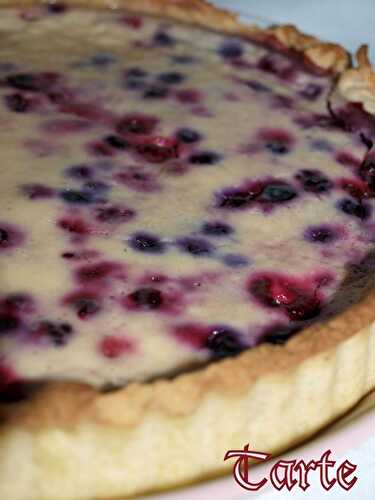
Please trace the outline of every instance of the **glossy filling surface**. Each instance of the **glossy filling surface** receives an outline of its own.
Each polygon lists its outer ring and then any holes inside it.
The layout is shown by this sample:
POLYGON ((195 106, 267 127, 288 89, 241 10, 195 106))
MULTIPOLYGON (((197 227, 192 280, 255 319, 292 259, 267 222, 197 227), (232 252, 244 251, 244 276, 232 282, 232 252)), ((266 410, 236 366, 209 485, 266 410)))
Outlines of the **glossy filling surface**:
POLYGON ((0 350, 0 388, 6 400, 8 388, 21 382, 51 379, 77 380, 101 387, 188 370, 214 359, 235 355, 262 342, 282 343, 294 332, 351 301, 368 271, 360 264, 373 248, 375 236, 374 214, 375 166, 371 153, 375 124, 357 105, 327 104, 333 80, 305 71, 299 60, 241 40, 162 20, 116 12, 73 10, 58 7, 2 10, 0 20, 0 350))

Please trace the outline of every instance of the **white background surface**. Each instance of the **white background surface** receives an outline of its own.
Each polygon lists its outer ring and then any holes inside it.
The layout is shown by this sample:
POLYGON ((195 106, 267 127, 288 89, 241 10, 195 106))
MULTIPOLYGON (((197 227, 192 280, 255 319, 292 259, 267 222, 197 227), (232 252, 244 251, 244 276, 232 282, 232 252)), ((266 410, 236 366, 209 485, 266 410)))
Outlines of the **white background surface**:
MULTIPOLYGON (((330 448, 339 465, 345 458, 358 466, 358 482, 349 493, 339 489, 333 489, 327 493, 316 481, 311 480, 312 487, 306 491, 278 492, 269 488, 257 494, 240 489, 231 478, 223 479, 210 483, 173 493, 148 497, 148 500, 241 500, 256 498, 262 500, 301 500, 307 498, 315 500, 325 498, 329 500, 338 500, 350 498, 350 500, 375 500, 375 409, 348 426, 340 433, 338 441, 337 434, 321 437, 303 447, 291 452, 285 459, 294 459, 317 460, 320 456, 319 451, 323 452, 330 448), (366 427, 366 435, 361 431, 366 427)), ((259 24, 282 23, 293 23, 303 31, 329 41, 340 43, 353 53, 363 43, 369 43, 371 58, 375 64, 375 0, 210 0, 218 5, 241 13, 243 17, 259 24)), ((262 466, 252 477, 259 480, 270 469, 262 466)))

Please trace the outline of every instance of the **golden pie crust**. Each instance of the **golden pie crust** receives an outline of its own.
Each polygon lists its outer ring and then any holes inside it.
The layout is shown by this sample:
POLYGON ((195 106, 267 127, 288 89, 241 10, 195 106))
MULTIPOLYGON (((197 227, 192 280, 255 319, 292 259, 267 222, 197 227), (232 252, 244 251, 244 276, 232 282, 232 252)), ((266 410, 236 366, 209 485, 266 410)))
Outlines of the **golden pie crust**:
MULTIPOLYGON (((250 443, 253 449, 275 454, 305 440, 350 409, 375 386, 375 285, 363 300, 336 317, 309 327, 282 346, 263 344, 236 357, 211 364, 204 368, 169 379, 160 378, 150 383, 133 383, 115 392, 103 393, 87 385, 75 383, 51 382, 44 385, 27 401, 14 405, 0 406, 0 498, 10 500, 51 500, 106 499, 165 489, 225 473, 233 464, 222 461, 226 451, 250 443)), ((314 65, 332 74, 332 80, 344 98, 362 102, 367 111, 375 113, 375 75, 368 60, 366 45, 357 52, 358 68, 353 67, 349 55, 342 47, 302 34, 293 26, 277 26, 265 29, 247 26, 239 22, 233 14, 210 5, 200 0, 67 0, 65 4, 117 8, 125 8, 129 11, 165 16, 217 30, 265 41, 271 37, 281 48, 298 50, 314 65)), ((0 0, 0 6, 36 4, 35 0, 14 1, 0 0)))

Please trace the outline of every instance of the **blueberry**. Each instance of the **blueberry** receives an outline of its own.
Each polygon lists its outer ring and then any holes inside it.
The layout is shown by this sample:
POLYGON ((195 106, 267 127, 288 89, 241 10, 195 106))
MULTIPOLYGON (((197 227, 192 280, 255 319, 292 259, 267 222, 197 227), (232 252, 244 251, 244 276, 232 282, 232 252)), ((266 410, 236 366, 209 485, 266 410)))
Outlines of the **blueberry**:
POLYGON ((66 190, 61 193, 61 198, 68 203, 77 204, 89 204, 93 202, 93 198, 91 193, 89 192, 73 190, 66 190))
POLYGON ((243 47, 241 43, 237 41, 233 40, 231 41, 225 41, 219 48, 219 54, 224 58, 228 58, 228 59, 241 57, 243 53, 243 47))
POLYGON ((323 89, 320 85, 313 83, 309 83, 304 89, 300 91, 299 95, 305 99, 310 101, 314 101, 315 100, 322 94, 323 90, 323 89))
POLYGON ((159 75, 158 78, 159 81, 168 85, 171 85, 178 84, 184 81, 185 77, 181 73, 177 72, 167 72, 159 75))
POLYGON ((333 182, 321 172, 318 170, 313 170, 305 169, 298 172, 295 178, 302 183, 303 189, 307 192, 321 193, 328 192, 333 186, 333 182))
POLYGON ((177 138, 182 142, 188 144, 194 143, 200 140, 201 140, 201 136, 198 132, 193 129, 187 128, 182 128, 177 131, 177 138))
POLYGON ((144 70, 140 68, 136 67, 132 67, 134 68, 130 68, 126 73, 126 77, 139 79, 146 78, 148 75, 148 73, 144 70))
POLYGON ((359 172, 360 177, 367 183, 370 188, 375 190, 375 160, 374 156, 373 158, 367 157, 363 162, 360 167, 359 172))
POLYGON ((287 154, 290 150, 288 146, 284 143, 282 141, 274 140, 272 141, 266 142, 264 146, 267 150, 274 154, 278 155, 282 155, 287 154))
POLYGON ((115 135, 109 135, 105 138, 105 142, 112 147, 116 149, 124 150, 128 148, 129 147, 129 143, 125 140, 119 136, 115 135))
POLYGON ((256 80, 247 80, 246 83, 247 86, 251 89, 257 92, 268 92, 269 90, 269 88, 265 85, 256 80))
POLYGON ((5 102, 10 111, 21 113, 27 112, 30 108, 30 101, 25 97, 21 95, 23 94, 13 93, 15 94, 6 95, 5 98, 5 102))
POLYGON ((146 89, 143 95, 144 98, 149 99, 162 99, 167 97, 169 92, 168 88, 164 86, 154 85, 153 85, 146 89))
POLYGON ((334 228, 330 227, 327 225, 322 225, 320 226, 313 226, 307 229, 305 233, 305 238, 309 241, 317 243, 330 243, 336 240, 338 236, 334 228))
POLYGON ((99 312, 100 308, 99 303, 95 300, 91 298, 82 298, 84 297, 77 299, 74 304, 74 306, 77 312, 78 317, 82 319, 84 319, 95 314, 99 312))
POLYGON ((217 163, 221 160, 221 156, 218 154, 212 151, 202 151, 191 155, 189 159, 190 163, 198 165, 212 165, 217 163))
POLYGON ((291 200, 297 196, 297 192, 294 187, 288 184, 284 183, 271 183, 266 186, 259 197, 257 197, 257 200, 262 202, 279 203, 285 202, 291 200))
POLYGON ((262 338, 262 342, 264 342, 276 345, 280 345, 285 344, 290 337, 294 334, 298 332, 298 328, 294 326, 289 325, 285 325, 279 324, 281 325, 274 325, 270 327, 265 330, 262 338))
POLYGON ((75 165, 75 166, 68 168, 66 172, 71 177, 75 179, 83 179, 92 177, 93 173, 91 168, 85 165, 75 165))
POLYGON ((23 90, 31 92, 38 92, 44 89, 46 82, 41 80, 41 78, 36 76, 32 74, 25 73, 16 74, 10 75, 6 77, 5 82, 10 86, 19 90, 23 90))
POLYGON ((91 59, 92 64, 99 67, 105 67, 115 62, 115 61, 114 57, 109 54, 96 54, 98 55, 94 55, 91 59))
POLYGON ((209 256, 214 251, 214 247, 207 241, 203 239, 190 237, 180 239, 177 243, 178 247, 184 252, 198 257, 202 257, 209 256))
POLYGON ((10 332, 15 330, 19 327, 20 323, 18 319, 14 316, 7 314, 0 314, 0 335, 9 333, 10 332))
POLYGON ((89 181, 84 184, 83 187, 83 191, 86 193, 90 193, 94 195, 99 194, 101 194, 109 189, 109 186, 105 183, 98 181, 96 181, 92 180, 94 181, 89 181))
POLYGON ((143 80, 139 79, 130 78, 126 81, 125 86, 128 90, 144 90, 146 86, 145 82, 143 80))
POLYGON ((149 309, 151 310, 160 308, 163 304, 163 300, 162 293, 158 290, 154 288, 150 287, 143 287, 145 288, 140 288, 136 290, 128 296, 129 299, 134 306, 144 309, 149 309))
POLYGON ((218 237, 227 236, 233 233, 234 229, 229 225, 225 223, 219 222, 208 222, 204 223, 201 230, 203 234, 205 234, 209 236, 213 236, 218 237))
POLYGON ((161 31, 154 34, 153 40, 156 46, 157 45, 163 47, 171 46, 175 44, 175 39, 165 32, 161 31))
POLYGON ((130 245, 133 249, 141 252, 155 254, 164 252, 166 247, 164 243, 160 239, 160 238, 154 235, 147 233, 137 233, 131 237, 130 241, 130 245))
POLYGON ((226 327, 216 327, 207 339, 205 347, 209 349, 212 353, 215 359, 220 359, 228 357, 234 356, 242 352, 246 348, 243 344, 240 339, 240 334, 232 328, 226 327))
POLYGON ((0 247, 4 242, 4 244, 9 241, 10 237, 9 236, 8 230, 7 232, 5 229, 0 228, 0 247))
POLYGON ((52 3, 48 3, 46 7, 49 13, 54 14, 61 14, 66 12, 67 8, 65 4, 59 2, 56 2, 52 3))
POLYGON ((61 347, 67 344, 71 335, 73 334, 73 329, 71 325, 67 323, 55 323, 48 321, 43 321, 40 325, 43 332, 51 341, 56 347, 61 347))
POLYGON ((255 198, 255 194, 248 190, 236 189, 227 189, 218 195, 217 198, 218 198, 217 205, 219 208, 230 209, 238 209, 243 208, 250 205, 255 198))
POLYGON ((347 198, 344 198, 338 202, 338 208, 343 212, 348 215, 353 216, 362 220, 366 219, 370 216, 371 212, 371 208, 369 205, 362 203, 358 201, 347 198))
POLYGON ((228 267, 237 268, 244 267, 249 265, 249 259, 245 256, 238 254, 228 254, 223 257, 223 261, 228 267))
POLYGON ((186 55, 177 55, 171 57, 172 62, 176 64, 187 65, 191 64, 195 62, 196 62, 196 58, 192 57, 194 56, 186 55))

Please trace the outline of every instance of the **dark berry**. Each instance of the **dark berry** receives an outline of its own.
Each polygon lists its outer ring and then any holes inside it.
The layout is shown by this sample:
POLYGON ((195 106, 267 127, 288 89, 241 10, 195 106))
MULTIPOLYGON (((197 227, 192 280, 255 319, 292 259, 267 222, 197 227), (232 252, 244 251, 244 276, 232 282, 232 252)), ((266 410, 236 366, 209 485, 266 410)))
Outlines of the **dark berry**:
POLYGON ((53 344, 57 347, 61 347, 67 344, 70 338, 73 333, 73 329, 71 325, 67 323, 55 323, 48 321, 42 321, 39 326, 39 330, 42 335, 48 337, 53 344))
POLYGON ((146 89, 143 95, 144 98, 149 99, 162 99, 167 97, 169 92, 168 88, 164 86, 158 85, 153 85, 146 89))
POLYGON ((158 80, 163 83, 170 85, 178 84, 184 81, 185 77, 181 73, 177 72, 166 72, 168 73, 163 73, 158 76, 158 80))
POLYGON ((117 124, 116 128, 119 133, 123 134, 127 134, 146 135, 151 134, 154 130, 158 122, 158 120, 152 116, 145 115, 139 114, 132 114, 127 116, 126 116, 117 124))
POLYGON ((161 253, 165 251, 166 245, 161 241, 159 237, 148 233, 137 233, 131 237, 130 242, 130 246, 135 250, 146 253, 161 253))
POLYGON ((264 202, 276 203, 280 203, 285 202, 291 200, 297 196, 297 192, 294 187, 286 183, 278 182, 267 184, 261 194, 257 197, 257 201, 264 202))
POLYGON ((322 93, 323 92, 323 88, 319 85, 314 83, 309 83, 304 89, 299 92, 300 96, 307 100, 312 101, 316 100, 322 93))
POLYGON ((236 268, 240 268, 249 265, 249 259, 245 256, 238 254, 225 254, 223 258, 223 262, 229 267, 236 268))
POLYGON ((93 176, 93 172, 91 168, 89 166, 83 165, 77 165, 71 167, 67 169, 67 175, 68 175, 73 178, 78 180, 83 179, 90 178, 93 176))
POLYGON ((24 185, 22 188, 26 196, 30 199, 44 199, 51 198, 55 193, 53 189, 43 185, 39 184, 27 184, 29 185, 24 185))
POLYGON ((46 6, 49 13, 54 14, 61 14, 66 12, 67 8, 65 4, 58 2, 53 2, 55 3, 50 3, 46 6))
POLYGON ((27 112, 31 108, 31 104, 30 100, 25 97, 21 94, 19 94, 15 93, 15 94, 6 95, 5 98, 5 102, 7 106, 10 110, 14 112, 21 113, 27 112))
POLYGON ((180 239, 177 243, 178 247, 184 252, 199 257, 209 256, 214 251, 214 247, 207 241, 203 239, 190 237, 180 239))
POLYGON ((201 140, 201 135, 196 131, 192 129, 188 128, 182 128, 177 131, 177 136, 178 140, 184 143, 189 144, 194 143, 200 140, 201 140))
POLYGON ((155 44, 162 47, 166 47, 171 46, 175 44, 175 39, 173 38, 168 34, 165 32, 161 31, 154 34, 153 40, 155 44))
POLYGON ((307 229, 305 233, 305 238, 309 241, 317 243, 322 243, 326 244, 335 241, 338 237, 337 231, 334 228, 327 225, 323 225, 319 226, 313 226, 307 229))
POLYGON ((0 335, 6 334, 17 329, 19 327, 20 323, 17 317, 7 314, 0 314, 0 335))
POLYGON ((366 182, 371 189, 375 190, 375 159, 374 155, 373 157, 368 156, 361 165, 359 170, 359 174, 362 179, 366 182))
POLYGON ((370 216, 371 212, 371 207, 364 203, 354 200, 348 198, 344 198, 338 202, 338 208, 343 212, 348 215, 353 216, 362 220, 366 219, 370 216))
POLYGON ((298 332, 298 328, 294 326, 289 325, 285 325, 279 324, 281 325, 274 325, 270 327, 265 330, 262 338, 262 342, 264 342, 276 345, 280 345, 285 344, 292 335, 298 332))
POLYGON ((207 339, 206 343, 206 347, 211 351, 215 359, 220 359, 237 355, 245 349, 245 347, 240 339, 240 334, 236 331, 230 328, 226 327, 216 327, 207 339))
POLYGON ((0 228, 0 247, 3 243, 5 247, 5 245, 9 240, 10 239, 8 231, 2 228, 0 228))
POLYGON ((13 313, 26 313, 24 314, 30 313, 35 311, 35 305, 33 299, 29 295, 20 293, 18 294, 13 294, 6 297, 5 302, 7 309, 13 313))
POLYGON ((90 192, 71 190, 66 190, 61 193, 61 197, 65 202, 75 204, 89 204, 93 202, 93 198, 90 192))
POLYGON ((128 296, 129 303, 134 306, 138 308, 147 309, 151 310, 160 308, 163 304, 163 300, 162 293, 158 290, 154 288, 150 287, 144 287, 136 290, 128 296))
POLYGON ((234 229, 229 225, 225 223, 221 222, 208 222, 204 223, 201 230, 203 234, 205 234, 209 236, 213 236, 218 237, 227 236, 233 233, 234 229))
POLYGON ((96 219, 101 222, 115 223, 118 222, 124 222, 134 217, 135 213, 134 211, 125 207, 117 206, 110 206, 112 207, 98 208, 97 213, 96 219))
POLYGON ((269 92, 269 88, 265 85, 256 80, 248 80, 244 83, 251 89, 257 92, 269 92))
POLYGON ((7 76, 5 80, 6 84, 16 89, 21 90, 32 92, 39 92, 48 90, 57 80, 57 75, 50 73, 40 74, 20 73, 7 76))
POLYGON ((115 135, 109 135, 105 138, 105 142, 110 146, 116 149, 124 150, 128 148, 129 147, 129 143, 125 140, 119 136, 115 135))
POLYGON ((332 189, 333 183, 328 177, 318 170, 313 170, 305 169, 298 172, 295 178, 302 184, 303 188, 306 192, 321 193, 327 192, 332 189))
POLYGON ((212 165, 217 163, 221 160, 221 156, 215 152, 211 151, 201 151, 191 155, 189 159, 190 163, 198 165, 212 165))
POLYGON ((179 146, 178 141, 172 138, 156 136, 157 137, 151 137, 147 139, 140 144, 137 145, 136 150, 142 156, 151 163, 161 163, 168 160, 178 158, 179 156, 179 146))
POLYGON ((103 182, 91 180, 84 183, 82 187, 82 189, 85 193, 89 193, 93 195, 99 195, 105 192, 109 189, 109 185, 103 182))
POLYGON ((187 65, 191 64, 195 62, 196 62, 196 58, 192 57, 194 56, 186 55, 177 55, 171 57, 172 62, 176 64, 187 65))
POLYGON ((242 44, 238 41, 234 40, 228 40, 230 41, 225 41, 219 48, 219 54, 224 58, 230 58, 228 59, 241 57, 243 53, 243 48, 242 44))
POLYGON ((77 316, 81 319, 85 319, 94 315, 98 313, 100 309, 99 302, 91 298, 87 298, 81 297, 74 302, 74 306, 77 312, 77 316))
POLYGON ((283 143, 276 140, 265 143, 265 147, 266 149, 274 154, 281 155, 285 154, 289 152, 289 148, 284 144, 283 143))
POLYGON ((146 78, 148 75, 148 73, 143 69, 135 67, 128 69, 126 73, 126 77, 139 79, 146 78))

